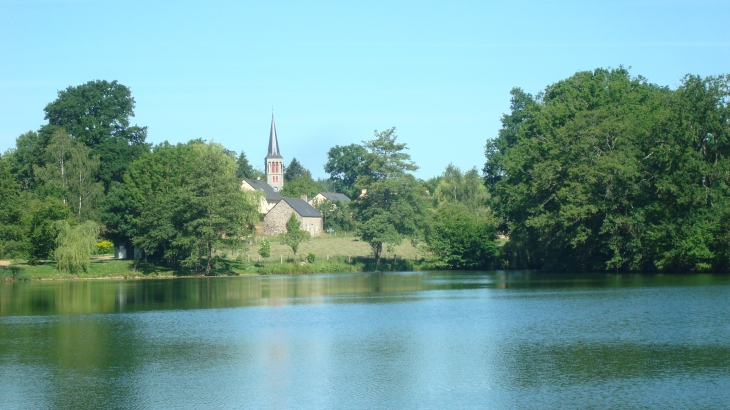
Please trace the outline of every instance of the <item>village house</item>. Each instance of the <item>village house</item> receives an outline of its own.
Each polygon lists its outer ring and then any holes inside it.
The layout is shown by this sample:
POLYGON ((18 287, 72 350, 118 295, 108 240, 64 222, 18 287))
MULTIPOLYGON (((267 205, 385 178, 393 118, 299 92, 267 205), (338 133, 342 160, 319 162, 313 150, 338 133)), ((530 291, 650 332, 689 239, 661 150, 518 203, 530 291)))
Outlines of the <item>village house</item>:
POLYGON ((341 193, 325 192, 321 192, 309 201, 309 204, 315 207, 326 201, 334 202, 333 203, 338 201, 343 203, 351 201, 349 197, 341 193))

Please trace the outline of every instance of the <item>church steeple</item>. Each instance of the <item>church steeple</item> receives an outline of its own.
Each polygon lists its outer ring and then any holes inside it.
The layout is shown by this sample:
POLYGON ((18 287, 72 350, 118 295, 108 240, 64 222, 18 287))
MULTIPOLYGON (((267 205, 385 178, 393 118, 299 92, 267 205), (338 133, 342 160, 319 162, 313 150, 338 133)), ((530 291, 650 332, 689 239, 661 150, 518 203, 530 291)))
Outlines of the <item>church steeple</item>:
POLYGON ((283 158, 280 153, 277 136, 273 113, 272 114, 271 126, 267 156, 265 158, 266 182, 277 192, 283 190, 284 178, 284 173, 283 158))
POLYGON ((272 114, 271 125, 269 142, 268 149, 268 153, 266 158, 272 157, 277 158, 281 158, 279 148, 274 118, 273 113, 272 114))

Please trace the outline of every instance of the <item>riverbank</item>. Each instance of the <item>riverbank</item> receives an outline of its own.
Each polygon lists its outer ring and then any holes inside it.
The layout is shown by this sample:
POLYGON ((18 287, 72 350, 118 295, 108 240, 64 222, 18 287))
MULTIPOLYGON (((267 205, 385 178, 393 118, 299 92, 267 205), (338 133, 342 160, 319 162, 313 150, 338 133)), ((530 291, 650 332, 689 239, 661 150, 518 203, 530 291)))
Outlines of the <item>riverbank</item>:
MULTIPOLYGON (((275 241, 271 242, 271 257, 262 259, 257 255, 258 244, 255 240, 247 249, 225 255, 222 261, 223 265, 213 272, 213 276, 231 276, 285 274, 338 273, 349 273, 371 271, 418 270, 422 269, 423 259, 416 249, 407 241, 385 254, 379 267, 375 267, 375 262, 370 253, 369 245, 353 237, 324 236, 301 244, 297 255, 293 255, 290 248, 275 241), (306 261, 306 256, 310 253, 314 254, 314 262, 306 261)), ((79 279, 133 279, 191 277, 199 276, 194 270, 173 268, 161 264, 140 262, 135 270, 133 261, 125 260, 114 260, 109 255, 92 258, 89 271, 77 274, 60 273, 55 267, 55 262, 49 261, 36 265, 30 265, 5 261, 0 266, 0 281, 72 280, 79 279)))

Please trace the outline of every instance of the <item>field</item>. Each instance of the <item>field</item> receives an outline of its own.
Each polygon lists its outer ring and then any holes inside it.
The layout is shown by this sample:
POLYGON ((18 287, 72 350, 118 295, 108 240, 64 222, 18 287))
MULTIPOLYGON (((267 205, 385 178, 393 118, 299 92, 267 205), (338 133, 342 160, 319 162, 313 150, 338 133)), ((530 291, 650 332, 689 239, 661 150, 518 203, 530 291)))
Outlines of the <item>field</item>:
MULTIPOLYGON (((370 246, 352 236, 326 236, 312 238, 300 245, 296 257, 288 246, 281 244, 278 238, 268 238, 271 242, 271 257, 264 259, 259 257, 258 250, 261 238, 254 239, 246 249, 224 254, 224 265, 215 271, 219 275, 312 273, 319 272, 354 272, 375 269, 370 246), (316 256, 313 264, 304 262, 308 253, 312 253, 316 256)), ((188 270, 174 270, 157 264, 147 263, 139 263, 137 270, 133 270, 133 262, 126 260, 112 260, 110 256, 92 258, 89 272, 77 274, 61 273, 55 269, 55 264, 50 261, 33 266, 21 263, 10 265, 8 261, 0 261, 0 280, 46 280, 69 279, 148 278, 190 276, 196 274, 188 270)), ((416 269, 417 261, 423 261, 423 252, 412 246, 409 241, 405 241, 390 252, 384 250, 380 270, 407 270, 416 269)))
MULTIPOLYGON (((364 258, 372 258, 372 248, 366 243, 353 236, 344 236, 325 235, 318 237, 314 237, 300 245, 295 260, 303 260, 309 252, 314 253, 317 259, 324 259, 337 257, 364 258)), ((395 257, 399 259, 422 259, 423 252, 412 246, 410 241, 406 240, 400 245, 395 247, 391 253, 384 250, 382 257, 387 260, 395 257)), ((281 244, 277 237, 268 238, 271 242, 271 256, 269 260, 274 260, 278 262, 282 259, 294 259, 294 254, 288 246, 281 244)), ((242 256, 245 260, 258 261, 259 256, 257 252, 262 238, 258 238, 249 245, 247 250, 230 256, 242 256)))

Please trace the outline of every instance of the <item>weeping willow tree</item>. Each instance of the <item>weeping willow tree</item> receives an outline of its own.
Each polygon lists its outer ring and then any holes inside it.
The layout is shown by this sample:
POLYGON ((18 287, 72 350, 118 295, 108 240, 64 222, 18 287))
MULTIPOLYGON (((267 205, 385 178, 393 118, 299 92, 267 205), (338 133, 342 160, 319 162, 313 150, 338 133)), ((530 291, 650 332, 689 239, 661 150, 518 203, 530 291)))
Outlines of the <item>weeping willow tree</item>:
POLYGON ((88 221, 73 227, 66 221, 57 221, 55 226, 59 233, 56 240, 57 247, 55 251, 55 255, 57 263, 56 268, 62 272, 71 273, 88 272, 90 265, 90 257, 100 231, 98 224, 92 221, 88 221))

